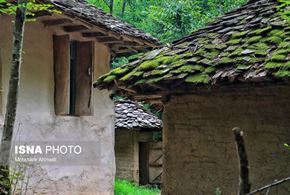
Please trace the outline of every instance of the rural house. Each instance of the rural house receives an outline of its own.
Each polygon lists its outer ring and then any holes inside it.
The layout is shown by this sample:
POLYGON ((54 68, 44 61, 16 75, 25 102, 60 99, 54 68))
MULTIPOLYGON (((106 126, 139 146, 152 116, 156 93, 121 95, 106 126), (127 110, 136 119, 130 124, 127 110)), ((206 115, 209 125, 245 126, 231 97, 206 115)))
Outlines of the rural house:
POLYGON ((142 185, 151 184, 161 185, 162 163, 162 142, 154 139, 154 132, 161 132, 162 125, 162 121, 151 113, 144 109, 143 105, 139 103, 128 100, 122 100, 115 103, 115 143, 116 167, 116 176, 117 178, 129 180, 142 185))
MULTIPOLYGON (((107 88, 116 91, 127 92, 128 96, 137 99, 155 100, 159 97, 164 102, 163 125, 163 148, 164 152, 163 181, 163 194, 177 195, 182 194, 213 194, 221 190, 223 194, 237 194, 239 182, 239 172, 238 159, 232 129, 239 126, 244 132, 246 145, 250 167, 250 179, 252 190, 286 177, 290 176, 290 158, 289 151, 282 145, 290 142, 290 87, 289 83, 290 73, 290 22, 283 19, 277 9, 278 1, 274 0, 250 0, 247 4, 220 17, 207 26, 194 32, 190 35, 174 42, 171 46, 156 50, 146 54, 140 59, 117 69, 123 74, 116 74, 116 70, 102 77, 97 81, 96 86, 101 89, 107 88)), ((285 183, 270 190, 270 194, 289 195, 290 187, 289 183, 285 183)))
MULTIPOLYGON (((35 12, 36 21, 27 22, 25 29, 23 63, 21 73, 19 99, 15 129, 15 143, 30 144, 45 144, 56 145, 77 144, 82 146, 82 151, 89 154, 88 159, 80 159, 75 156, 74 160, 64 163, 58 162, 49 164, 36 162, 20 172, 26 177, 18 181, 19 186, 17 190, 31 194, 71 195, 88 194, 100 195, 113 194, 113 187, 115 175, 114 136, 114 104, 109 97, 109 92, 97 90, 92 90, 92 81, 110 70, 110 61, 112 57, 125 56, 144 51, 155 47, 159 44, 157 40, 137 29, 88 4, 83 0, 53 0, 49 1, 39 1, 53 4, 60 13, 50 13, 46 11, 35 12)), ((1 89, 0 98, 0 117, 2 121, 4 117, 11 60, 13 17, 8 15, 0 15, 0 85, 1 89)))

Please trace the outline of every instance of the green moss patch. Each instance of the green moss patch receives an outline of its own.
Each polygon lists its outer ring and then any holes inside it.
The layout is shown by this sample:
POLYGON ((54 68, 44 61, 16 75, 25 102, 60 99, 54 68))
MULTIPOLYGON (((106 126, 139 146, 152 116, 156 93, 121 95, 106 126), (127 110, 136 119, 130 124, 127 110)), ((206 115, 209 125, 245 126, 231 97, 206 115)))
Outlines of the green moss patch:
POLYGON ((157 67, 158 67, 159 63, 157 60, 154 60, 150 61, 146 61, 141 64, 140 63, 139 69, 142 70, 148 70, 153 69, 157 67))
POLYGON ((129 69, 128 67, 120 67, 113 69, 111 72, 111 74, 117 75, 126 73, 129 69))
POLYGON ((273 69, 280 68, 283 64, 282 63, 269 61, 270 62, 267 62, 264 66, 264 68, 269 69, 273 69))
POLYGON ((140 75, 144 74, 144 72, 136 70, 135 70, 131 72, 130 72, 119 79, 122 81, 126 81, 132 79, 132 78, 142 76, 140 75))
POLYGON ((275 73, 274 74, 275 76, 279 78, 290 77, 290 71, 288 70, 280 70, 275 73))
POLYGON ((231 58, 225 57, 223 58, 222 58, 215 64, 218 65, 227 65, 232 64, 235 60, 231 58))
POLYGON ((236 45, 240 43, 241 43, 242 39, 232 39, 226 43, 229 45, 236 45))
POLYGON ((284 30, 276 29, 272 30, 269 34, 270 36, 274 36, 282 38, 285 38, 286 36, 286 34, 284 30))
POLYGON ((244 37, 246 34, 247 36, 248 31, 244 31, 240 32, 235 32, 232 34, 232 38, 235 38, 233 39, 244 37))
POLYGON ((255 43, 259 41, 260 39, 261 41, 262 36, 254 36, 250 38, 246 41, 250 44, 255 43))
POLYGON ((205 84, 209 82, 210 80, 210 76, 209 78, 208 74, 202 73, 198 74, 197 74, 190 76, 188 76, 185 80, 185 82, 190 83, 205 83, 205 84))
POLYGON ((282 38, 281 38, 277 36, 273 36, 269 37, 263 40, 265 41, 265 42, 277 44, 277 45, 281 43, 283 41, 282 38))
POLYGON ((264 34, 270 31, 272 28, 271 26, 267 26, 267 27, 255 30, 248 34, 253 35, 259 35, 264 34))
POLYGON ((116 75, 110 75, 103 79, 104 82, 108 83, 112 81, 116 78, 116 75))
POLYGON ((204 73, 209 73, 207 74, 215 72, 216 69, 213 67, 207 67, 206 69, 205 67, 204 73))
POLYGON ((277 55, 273 55, 271 58, 271 61, 286 61, 286 55, 280 54, 275 54, 277 55))
POLYGON ((161 75, 167 73, 170 69, 161 70, 157 69, 153 70, 150 74, 155 75, 161 75))

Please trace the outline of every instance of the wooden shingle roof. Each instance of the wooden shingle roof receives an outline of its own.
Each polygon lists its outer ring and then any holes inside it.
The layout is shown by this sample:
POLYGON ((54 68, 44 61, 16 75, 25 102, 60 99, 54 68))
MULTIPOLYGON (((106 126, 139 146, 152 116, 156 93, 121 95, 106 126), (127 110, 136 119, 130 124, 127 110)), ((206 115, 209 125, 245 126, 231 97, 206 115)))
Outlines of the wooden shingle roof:
POLYGON ((145 110, 143 106, 139 103, 128 100, 123 100, 115 103, 115 116, 116 114, 115 123, 115 127, 116 129, 120 128, 125 129, 156 129, 160 130, 162 127, 162 121, 157 117, 151 113, 145 110))
POLYGON ((80 17, 89 22, 102 27, 105 29, 115 32, 119 34, 123 34, 126 35, 145 40, 153 44, 159 44, 159 41, 155 38, 145 33, 141 30, 133 27, 127 23, 120 20, 114 17, 110 14, 108 14, 92 5, 90 5, 84 0, 51 0, 49 1, 64 12, 80 17))
MULTIPOLYGON (((277 0, 259 0, 255 1, 251 1, 238 9, 228 13, 222 16, 206 27, 195 32, 188 36, 174 42, 171 47, 165 47, 161 49, 151 51, 137 60, 118 68, 103 76, 94 85, 102 89, 107 88, 117 90, 122 90, 126 89, 127 92, 144 92, 180 89, 188 89, 197 86, 215 85, 229 83, 241 83, 264 82, 283 81, 289 79, 290 75, 290 22, 283 19, 277 9, 279 4, 277 0)), ((289 9, 288 6, 283 9, 289 9)))

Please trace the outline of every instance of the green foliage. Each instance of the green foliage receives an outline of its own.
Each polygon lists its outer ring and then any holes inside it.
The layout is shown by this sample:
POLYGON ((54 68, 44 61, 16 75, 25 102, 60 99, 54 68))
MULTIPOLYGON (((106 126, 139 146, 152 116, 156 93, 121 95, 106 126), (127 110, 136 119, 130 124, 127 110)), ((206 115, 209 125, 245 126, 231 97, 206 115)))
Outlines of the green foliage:
POLYGON ((5 14, 14 15, 16 12, 17 8, 27 7, 26 8, 26 15, 29 16, 33 17, 35 14, 34 12, 38 11, 42 11, 47 10, 55 13, 59 13, 59 11, 55 10, 53 7, 53 5, 49 4, 38 3, 34 0, 27 0, 27 3, 19 4, 11 3, 7 0, 0 0, 0 14, 5 14))
POLYGON ((8 194, 9 190, 10 190, 11 182, 9 175, 9 167, 5 166, 2 166, 1 164, 0 169, 0 194, 8 194))
MULTIPOLYGON (((164 43, 173 41, 191 33, 193 31, 204 26, 219 15, 235 8, 246 2, 246 0, 206 0, 208 1, 200 0, 193 1, 189 0, 178 1, 172 0, 114 0, 114 7, 113 15, 125 21, 138 28, 142 29, 146 32, 158 38, 164 43), (123 11, 124 1, 126 2, 124 12, 123 11)), ((112 59, 111 67, 114 68, 121 66, 139 57, 143 53, 139 53, 128 58, 124 57, 112 59)), ((102 9, 106 12, 109 12, 109 0, 86 0, 90 3, 102 9)), ((164 60, 163 64, 169 64, 176 59, 168 57, 164 60)), ((211 52, 209 53, 202 49, 203 55, 211 55, 215 57, 216 52, 211 52)), ((214 47, 217 49, 223 49, 226 45, 219 45, 214 47)), ((244 36, 244 34, 237 34, 237 36, 244 36)), ((146 63, 143 68, 147 68, 146 63)), ((233 43, 234 44, 238 44, 239 42, 233 43)), ((158 64, 155 62, 154 66, 158 64)))
POLYGON ((284 146, 285 147, 290 150, 290 148, 289 144, 285 143, 283 144, 284 146))
POLYGON ((113 69, 126 64, 129 62, 128 58, 124 57, 120 57, 122 58, 117 58, 113 59, 111 64, 111 68, 113 68, 113 69))
POLYGON ((128 57, 123 57, 115 58, 113 59, 111 64, 111 68, 113 68, 113 69, 129 63, 129 61, 132 61, 137 59, 141 56, 145 54, 143 53, 138 53, 133 55, 132 55, 128 57))
POLYGON ((114 194, 117 195, 158 195, 160 194, 160 190, 156 188, 151 188, 138 186, 135 184, 125 180, 116 179, 115 182, 114 194))
POLYGON ((215 189, 215 195, 222 195, 222 191, 219 187, 215 189))
MULTIPOLYGON (((189 34, 193 31, 204 26, 218 16, 235 8, 246 2, 246 0, 195 0, 196 1, 188 0, 137 0, 114 0, 114 10, 113 15, 120 18, 138 28, 142 29, 146 32, 149 33, 158 38, 163 42, 171 42, 184 36, 189 34), (125 12, 123 12, 124 1, 126 1, 125 12)), ((107 0, 87 0, 91 3, 103 9, 104 11, 109 12, 109 5, 107 0)))

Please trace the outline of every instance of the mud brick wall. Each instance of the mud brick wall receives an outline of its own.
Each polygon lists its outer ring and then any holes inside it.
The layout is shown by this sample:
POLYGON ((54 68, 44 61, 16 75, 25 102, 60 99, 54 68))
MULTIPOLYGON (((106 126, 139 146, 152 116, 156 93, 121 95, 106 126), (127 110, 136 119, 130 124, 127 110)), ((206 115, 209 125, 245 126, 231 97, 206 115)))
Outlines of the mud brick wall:
POLYGON ((115 135, 115 144, 116 166, 116 177, 118 178, 125 179, 136 182, 137 184, 139 181, 139 163, 138 159, 139 159, 138 139, 139 131, 135 130, 121 129, 117 129, 115 135))
MULTIPOLYGON (((250 178, 253 185, 252 189, 259 187, 290 175, 290 152, 283 147, 283 143, 290 143, 290 87, 276 86, 278 87, 244 88, 233 88, 226 91, 214 90, 197 94, 172 96, 169 102, 165 105, 164 118, 164 153, 163 194, 177 195, 190 195, 215 194, 216 189, 219 188, 223 194, 236 194, 238 188, 239 172, 237 154, 233 137, 232 128, 237 126, 244 130, 246 146, 248 154, 250 166, 250 178)), ((290 189, 290 185, 287 183, 279 187, 271 189, 271 193, 280 195, 289 194, 290 189)))

